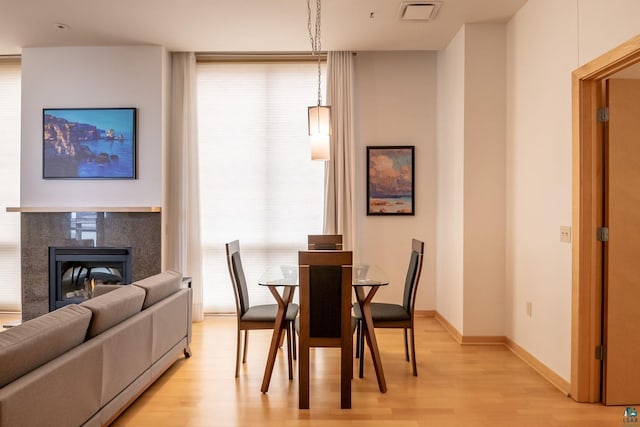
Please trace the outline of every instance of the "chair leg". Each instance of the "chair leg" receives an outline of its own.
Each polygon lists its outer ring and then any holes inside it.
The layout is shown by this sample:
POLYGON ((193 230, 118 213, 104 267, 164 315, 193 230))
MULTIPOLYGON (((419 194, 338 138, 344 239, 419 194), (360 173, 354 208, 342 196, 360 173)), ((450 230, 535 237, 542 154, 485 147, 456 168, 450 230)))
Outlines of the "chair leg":
POLYGON ((409 356, 408 339, 407 328, 404 328, 404 335, 405 353, 406 361, 409 362, 410 360, 409 356))
POLYGON ((343 344, 341 348, 341 401, 341 409, 351 409, 351 383, 353 376, 353 344, 350 338, 346 344, 345 344, 343 339, 343 344))
POLYGON ((365 350, 364 344, 365 340, 364 335, 364 320, 360 319, 358 323, 359 323, 359 340, 358 344, 360 351, 359 357, 360 356, 361 358, 364 354, 365 350))
POLYGON ((309 409, 309 396, 310 392, 309 381, 309 351, 308 340, 300 339, 298 374, 299 392, 299 409, 309 409))
POLYGON ((288 366, 289 380, 293 379, 292 353, 292 341, 291 330, 290 321, 286 331, 287 339, 287 346, 288 366))
POLYGON ((242 363, 246 363, 246 358, 248 346, 248 338, 249 332, 250 331, 246 330, 244 332, 244 341, 243 352, 242 363))
POLYGON ((297 347, 296 332, 294 322, 290 322, 290 326, 289 327, 291 332, 292 344, 293 360, 297 360, 297 347))
MULTIPOLYGON (((359 358, 359 346, 358 329, 359 329, 358 325, 358 321, 356 319, 355 336, 356 336, 355 341, 356 346, 355 353, 354 355, 352 350, 352 354, 356 359, 359 358)), ((353 378, 353 367, 351 371, 352 375, 352 380, 353 378)), ((353 337, 352 339, 352 346, 353 344, 353 337)))
POLYGON ((239 375, 240 359, 241 358, 240 354, 242 342, 241 335, 241 331, 238 327, 237 332, 236 355, 235 377, 236 379, 239 375))
POLYGON ((361 350, 360 346, 361 322, 360 320, 357 320, 356 325, 356 350, 355 357, 358 358, 360 357, 361 350))
POLYGON ((413 376, 417 376, 417 363, 416 359, 415 342, 414 328, 412 326, 411 328, 411 354, 413 369, 413 376))
POLYGON ((364 359, 365 355, 364 340, 364 324, 362 320, 361 323, 359 341, 360 350, 359 367, 359 378, 363 378, 364 374, 364 359))

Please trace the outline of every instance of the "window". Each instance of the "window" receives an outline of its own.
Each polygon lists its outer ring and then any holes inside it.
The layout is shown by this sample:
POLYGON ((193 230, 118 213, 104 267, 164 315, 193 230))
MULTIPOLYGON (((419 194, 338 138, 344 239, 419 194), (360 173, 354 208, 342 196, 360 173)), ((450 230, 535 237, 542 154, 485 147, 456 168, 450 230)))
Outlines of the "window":
POLYGON ((311 162, 307 125, 307 107, 317 102, 317 62, 199 62, 197 66, 198 117, 204 289, 203 294, 205 312, 230 312, 235 310, 234 296, 227 267, 224 243, 236 239, 240 241, 241 252, 252 304, 276 303, 268 290, 257 285, 260 274, 270 265, 286 264, 297 265, 297 251, 305 249, 308 234, 322 233, 324 178, 324 162, 311 162))
POLYGON ((0 311, 17 311, 21 310, 20 247, 20 213, 6 213, 6 206, 19 206, 20 196, 20 118, 21 68, 18 60, 0 60, 0 178, 4 184, 0 188, 0 255, 0 311))

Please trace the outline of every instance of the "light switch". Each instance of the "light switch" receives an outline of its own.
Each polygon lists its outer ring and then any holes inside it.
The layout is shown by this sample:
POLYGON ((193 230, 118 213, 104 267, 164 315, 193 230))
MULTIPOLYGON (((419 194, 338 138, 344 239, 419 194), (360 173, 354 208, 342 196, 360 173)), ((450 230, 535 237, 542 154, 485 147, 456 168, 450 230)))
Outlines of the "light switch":
POLYGON ((571 241, 571 226, 560 226, 560 241, 570 243, 571 241))

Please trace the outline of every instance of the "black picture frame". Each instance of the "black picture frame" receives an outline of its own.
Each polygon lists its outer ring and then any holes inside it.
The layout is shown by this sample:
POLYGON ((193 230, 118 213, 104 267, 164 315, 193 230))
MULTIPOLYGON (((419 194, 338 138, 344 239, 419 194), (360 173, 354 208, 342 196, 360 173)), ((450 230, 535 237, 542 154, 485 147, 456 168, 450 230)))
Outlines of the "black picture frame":
POLYGON ((137 108, 44 108, 42 120, 43 126, 43 179, 136 179, 137 108))
POLYGON ((415 146, 367 146, 367 154, 366 158, 367 164, 367 215, 415 215, 415 146))

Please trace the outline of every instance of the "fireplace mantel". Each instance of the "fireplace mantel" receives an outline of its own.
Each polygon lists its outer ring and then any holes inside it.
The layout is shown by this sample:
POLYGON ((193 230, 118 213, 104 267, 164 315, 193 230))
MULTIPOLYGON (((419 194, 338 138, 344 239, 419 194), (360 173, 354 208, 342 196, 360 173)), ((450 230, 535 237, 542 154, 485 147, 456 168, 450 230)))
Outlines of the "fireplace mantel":
POLYGON ((157 206, 125 207, 102 206, 104 207, 7 207, 5 212, 36 213, 55 213, 78 212, 111 212, 134 213, 146 213, 161 212, 161 207, 157 206))

